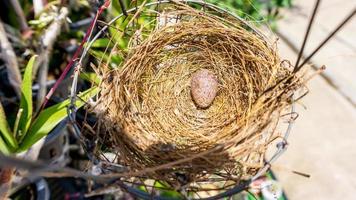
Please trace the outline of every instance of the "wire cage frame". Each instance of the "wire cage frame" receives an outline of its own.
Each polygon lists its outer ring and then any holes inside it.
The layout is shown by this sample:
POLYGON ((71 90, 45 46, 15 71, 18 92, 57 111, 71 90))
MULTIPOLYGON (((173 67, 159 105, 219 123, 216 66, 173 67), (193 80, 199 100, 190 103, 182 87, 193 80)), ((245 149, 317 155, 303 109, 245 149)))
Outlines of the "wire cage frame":
MULTIPOLYGON (((82 68, 84 59, 88 56, 92 45, 101 37, 105 34, 105 33, 115 22, 140 9, 140 7, 135 7, 128 10, 124 10, 123 13, 115 17, 101 28, 95 35, 91 32, 89 36, 88 41, 79 59, 76 64, 76 69, 74 74, 70 97, 71 103, 68 109, 68 117, 74 128, 77 137, 82 141, 84 148, 88 148, 87 145, 86 139, 81 136, 81 130, 77 123, 76 116, 77 109, 75 103, 77 100, 78 89, 77 88, 80 72, 82 68)), ((264 166, 252 177, 249 179, 222 191, 222 192, 213 196, 201 199, 220 199, 225 197, 229 197, 242 191, 248 188, 249 184, 263 175, 270 168, 272 163, 280 157, 284 153, 287 148, 288 142, 287 142, 293 123, 297 116, 295 112, 294 99, 291 99, 292 102, 290 107, 290 111, 287 115, 289 118, 286 129, 276 144, 276 149, 269 158, 265 158, 264 166)), ((181 2, 190 5, 198 5, 205 9, 209 9, 222 14, 232 17, 247 27, 263 40, 266 36, 243 19, 232 12, 228 11, 228 10, 207 2, 200 0, 182 0, 181 2)), ((120 184, 121 187, 136 197, 144 199, 167 199, 167 198, 157 195, 150 194, 149 192, 145 192, 130 184, 120 184)), ((156 6, 173 3, 176 1, 168 0, 160 0, 158 1, 150 2, 145 4, 144 7, 156 6)), ((95 166, 101 166, 101 162, 89 153, 89 158, 95 166)))

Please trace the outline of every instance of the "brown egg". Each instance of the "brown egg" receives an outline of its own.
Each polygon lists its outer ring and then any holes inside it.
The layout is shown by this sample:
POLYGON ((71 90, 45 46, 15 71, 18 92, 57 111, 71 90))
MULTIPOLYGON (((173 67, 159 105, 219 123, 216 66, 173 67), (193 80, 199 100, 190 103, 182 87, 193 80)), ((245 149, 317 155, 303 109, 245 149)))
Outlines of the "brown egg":
POLYGON ((208 108, 213 102, 217 94, 218 90, 218 82, 216 76, 209 70, 205 69, 201 69, 196 72, 192 75, 191 82, 191 92, 192 98, 196 104, 199 108, 208 108))

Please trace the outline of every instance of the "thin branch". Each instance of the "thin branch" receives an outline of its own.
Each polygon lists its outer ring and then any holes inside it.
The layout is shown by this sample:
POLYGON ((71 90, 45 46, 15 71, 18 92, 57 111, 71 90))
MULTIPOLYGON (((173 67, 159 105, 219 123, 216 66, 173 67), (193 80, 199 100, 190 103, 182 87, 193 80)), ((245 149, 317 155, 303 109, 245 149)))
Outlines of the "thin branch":
POLYGON ((34 162, 30 160, 25 160, 17 157, 11 156, 6 156, 0 152, 0 167, 6 168, 7 167, 15 168, 19 170, 26 170, 30 172, 22 175, 29 177, 39 176, 52 177, 79 177, 84 178, 89 180, 93 180, 97 181, 101 183, 107 183, 117 179, 116 177, 111 178, 93 175, 93 174, 67 167, 63 167, 59 165, 50 164, 39 161, 34 162))
POLYGON ((38 14, 41 13, 44 8, 43 0, 33 0, 33 4, 35 16, 36 16, 40 15, 38 14))
POLYGON ((19 98, 21 95, 21 89, 20 89, 22 81, 21 79, 21 75, 18 64, 16 55, 10 43, 7 38, 5 30, 2 22, 0 20, 0 47, 2 56, 1 57, 3 61, 4 61, 7 68, 7 70, 9 81, 19 98))
POLYGON ((22 32, 24 32, 28 30, 29 29, 26 18, 21 7, 20 2, 19 4, 18 0, 10 0, 11 4, 12 5, 17 16, 20 24, 20 28, 22 32))

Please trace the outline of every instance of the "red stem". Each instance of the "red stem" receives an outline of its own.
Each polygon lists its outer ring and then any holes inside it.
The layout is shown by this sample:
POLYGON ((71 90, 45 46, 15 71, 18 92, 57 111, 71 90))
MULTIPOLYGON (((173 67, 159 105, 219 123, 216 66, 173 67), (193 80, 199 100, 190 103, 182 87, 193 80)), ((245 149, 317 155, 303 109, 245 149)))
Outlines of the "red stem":
POLYGON ((106 0, 104 4, 100 7, 90 25, 80 45, 77 49, 71 60, 67 65, 62 73, 59 78, 54 85, 50 90, 46 96, 40 110, 43 110, 46 105, 53 94, 65 77, 71 68, 75 61, 78 57, 84 45, 87 41, 90 34, 91 33, 98 18, 102 13, 110 4, 111 0, 106 0))

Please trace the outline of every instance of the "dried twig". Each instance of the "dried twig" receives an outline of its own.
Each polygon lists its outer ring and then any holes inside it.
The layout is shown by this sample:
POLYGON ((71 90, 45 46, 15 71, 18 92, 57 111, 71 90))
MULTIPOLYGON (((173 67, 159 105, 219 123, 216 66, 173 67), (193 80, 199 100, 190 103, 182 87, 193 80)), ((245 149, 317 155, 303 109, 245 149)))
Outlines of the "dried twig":
POLYGON ((21 96, 20 87, 22 82, 21 80, 21 76, 18 64, 16 57, 16 55, 10 43, 7 38, 5 30, 2 22, 0 20, 0 40, 1 58, 5 63, 7 68, 8 76, 10 84, 12 85, 15 90, 16 94, 20 97, 21 96))
POLYGON ((20 4, 19 4, 18 0, 10 0, 11 4, 12 5, 17 16, 19 21, 21 31, 24 32, 28 30, 29 29, 26 18, 24 14, 20 4))
POLYGON ((43 0, 33 0, 33 4, 35 16, 39 15, 40 11, 41 13, 44 7, 43 0))
POLYGON ((99 176, 75 169, 66 167, 63 167, 59 165, 49 165, 46 163, 39 161, 34 162, 34 161, 22 159, 17 157, 2 155, 4 154, 0 153, 0 167, 6 168, 7 167, 15 168, 21 170, 25 170, 30 172, 23 175, 29 177, 33 176, 56 177, 79 177, 84 178, 90 180, 94 180, 98 182, 105 183, 110 182, 117 179, 118 176, 112 178, 105 176, 99 176))

